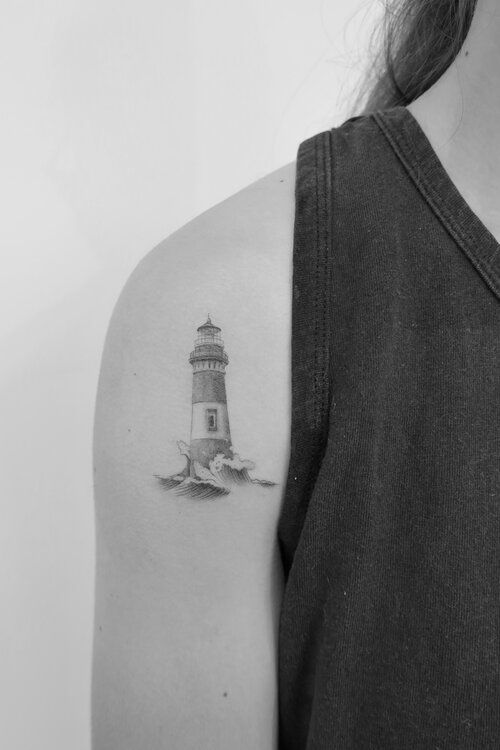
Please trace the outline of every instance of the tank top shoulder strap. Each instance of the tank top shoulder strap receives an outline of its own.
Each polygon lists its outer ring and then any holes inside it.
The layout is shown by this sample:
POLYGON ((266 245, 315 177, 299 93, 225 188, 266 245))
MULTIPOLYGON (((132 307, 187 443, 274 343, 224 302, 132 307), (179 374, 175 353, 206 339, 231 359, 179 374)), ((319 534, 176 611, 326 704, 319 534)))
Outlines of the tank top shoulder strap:
POLYGON ((298 150, 296 164, 292 310, 291 374, 292 390, 290 459, 284 505, 280 518, 278 531, 284 568, 287 573, 303 525, 308 503, 323 458, 328 432, 330 389, 330 324, 332 197, 332 131, 324 131, 302 142, 298 150))

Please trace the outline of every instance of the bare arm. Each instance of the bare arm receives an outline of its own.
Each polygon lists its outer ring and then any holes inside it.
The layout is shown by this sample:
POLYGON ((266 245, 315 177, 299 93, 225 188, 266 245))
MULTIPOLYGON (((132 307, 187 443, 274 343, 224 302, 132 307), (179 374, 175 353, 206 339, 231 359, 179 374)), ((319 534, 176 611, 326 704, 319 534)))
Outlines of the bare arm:
POLYGON ((272 750, 277 744, 276 636, 282 584, 276 532, 288 461, 290 300, 294 173, 292 164, 253 185, 190 223, 149 254, 132 275, 115 309, 107 337, 98 392, 95 431, 95 489, 98 549, 93 692, 93 750, 135 750, 139 748, 272 750), (210 325, 196 331, 211 313, 210 325))

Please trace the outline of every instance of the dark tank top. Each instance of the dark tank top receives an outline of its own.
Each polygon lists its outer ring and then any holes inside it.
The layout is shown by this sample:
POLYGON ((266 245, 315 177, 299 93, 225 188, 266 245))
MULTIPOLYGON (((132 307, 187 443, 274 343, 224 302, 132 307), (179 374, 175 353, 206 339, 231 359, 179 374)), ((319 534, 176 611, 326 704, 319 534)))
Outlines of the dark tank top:
POLYGON ((302 142, 297 161, 292 324, 292 427, 290 467, 278 532, 286 579, 279 636, 280 750, 498 750, 500 746, 499 634, 500 451, 500 246, 457 190, 413 115, 403 107, 354 119, 302 142))

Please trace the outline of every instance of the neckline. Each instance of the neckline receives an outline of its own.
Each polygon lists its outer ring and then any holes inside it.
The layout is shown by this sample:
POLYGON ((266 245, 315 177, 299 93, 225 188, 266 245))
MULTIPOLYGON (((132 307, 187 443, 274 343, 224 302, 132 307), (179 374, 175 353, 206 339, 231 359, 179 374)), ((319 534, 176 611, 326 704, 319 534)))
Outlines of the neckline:
POLYGON ((410 111, 404 105, 374 113, 373 117, 416 186, 443 225, 469 259, 492 291, 500 300, 500 244, 467 202, 452 180, 419 123, 410 111))

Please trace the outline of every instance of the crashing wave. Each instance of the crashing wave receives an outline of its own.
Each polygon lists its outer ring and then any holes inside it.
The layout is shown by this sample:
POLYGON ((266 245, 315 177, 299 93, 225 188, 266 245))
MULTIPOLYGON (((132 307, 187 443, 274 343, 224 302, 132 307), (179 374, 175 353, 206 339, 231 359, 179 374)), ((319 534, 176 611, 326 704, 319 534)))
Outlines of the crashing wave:
POLYGON ((249 472, 255 470, 255 462, 242 458, 235 452, 231 458, 221 453, 217 454, 209 463, 208 469, 197 461, 191 461, 190 450, 189 446, 183 441, 178 441, 179 452, 186 458, 186 465, 183 471, 166 477, 155 475, 164 489, 173 491, 178 495, 200 498, 212 498, 217 496, 229 494, 231 485, 252 484, 268 487, 275 486, 275 482, 251 477, 249 472))

